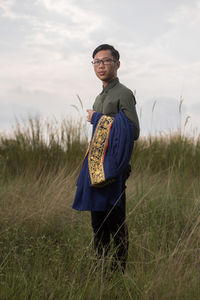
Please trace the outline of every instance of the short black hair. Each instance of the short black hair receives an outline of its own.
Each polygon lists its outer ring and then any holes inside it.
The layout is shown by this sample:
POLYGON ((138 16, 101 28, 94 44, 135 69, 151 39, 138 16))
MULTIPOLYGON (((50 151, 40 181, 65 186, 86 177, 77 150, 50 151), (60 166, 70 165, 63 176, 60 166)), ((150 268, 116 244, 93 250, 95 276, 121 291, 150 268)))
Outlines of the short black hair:
POLYGON ((93 51, 93 53, 92 57, 94 58, 94 57, 99 51, 104 50, 110 50, 112 55, 115 59, 116 60, 118 61, 120 57, 120 55, 118 51, 112 46, 108 44, 103 44, 99 46, 93 51))

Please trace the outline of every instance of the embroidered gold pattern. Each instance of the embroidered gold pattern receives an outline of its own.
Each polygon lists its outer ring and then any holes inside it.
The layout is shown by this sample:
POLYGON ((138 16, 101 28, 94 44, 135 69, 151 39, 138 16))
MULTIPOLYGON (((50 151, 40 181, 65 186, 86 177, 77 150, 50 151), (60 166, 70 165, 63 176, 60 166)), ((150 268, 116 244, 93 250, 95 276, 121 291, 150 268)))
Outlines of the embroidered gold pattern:
POLYGON ((103 162, 106 149, 108 141, 110 129, 112 125, 113 121, 113 118, 105 115, 103 115, 100 119, 98 123, 93 137, 90 146, 88 157, 88 164, 90 177, 92 186, 94 186, 101 183, 105 181, 105 175, 103 166, 103 162))

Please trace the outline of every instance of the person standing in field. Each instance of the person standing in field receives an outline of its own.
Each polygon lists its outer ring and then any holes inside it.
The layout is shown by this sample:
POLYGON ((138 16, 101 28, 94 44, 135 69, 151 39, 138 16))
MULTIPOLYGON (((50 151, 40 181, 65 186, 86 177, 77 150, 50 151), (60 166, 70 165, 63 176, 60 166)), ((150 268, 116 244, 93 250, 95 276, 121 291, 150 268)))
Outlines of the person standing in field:
POLYGON ((110 250, 110 242, 112 236, 114 244, 114 254, 112 260, 112 269, 114 270, 120 267, 123 273, 125 271, 128 252, 128 231, 126 221, 126 204, 125 183, 130 174, 131 169, 130 162, 134 141, 138 139, 140 130, 138 118, 135 106, 136 102, 132 91, 120 83, 117 76, 117 72, 120 66, 119 53, 112 45, 104 44, 99 46, 94 50, 92 62, 96 76, 100 79, 103 85, 103 90, 96 98, 92 109, 88 109, 87 121, 93 125, 93 130, 92 137, 77 183, 77 189, 73 205, 74 209, 83 211, 87 210, 91 211, 91 221, 94 234, 94 246, 100 258, 105 258, 110 250))

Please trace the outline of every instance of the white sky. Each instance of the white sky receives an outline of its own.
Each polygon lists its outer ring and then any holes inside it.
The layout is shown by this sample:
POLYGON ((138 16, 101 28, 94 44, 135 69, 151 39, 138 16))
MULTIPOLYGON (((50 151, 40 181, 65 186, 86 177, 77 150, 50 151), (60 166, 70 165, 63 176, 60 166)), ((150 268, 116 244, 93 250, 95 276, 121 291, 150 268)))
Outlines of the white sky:
POLYGON ((84 109, 91 108, 95 98, 101 91, 101 82, 95 77, 91 63, 93 50, 100 44, 105 43, 111 44, 117 48, 121 56, 121 67, 118 74, 120 81, 134 91, 136 90, 137 110, 140 117, 142 134, 152 133, 169 130, 177 130, 180 121, 179 106, 181 97, 183 98, 182 113, 182 119, 183 125, 188 115, 191 117, 187 125, 187 131, 199 128, 200 101, 200 0, 109 0, 94 1, 88 0, 0 0, 0 131, 4 130, 13 124, 15 116, 19 119, 37 115, 46 118, 53 115, 57 118, 71 116, 77 116, 77 112, 71 107, 72 103, 79 106, 77 94, 82 98, 84 109), (153 102, 155 106, 152 114, 153 102))

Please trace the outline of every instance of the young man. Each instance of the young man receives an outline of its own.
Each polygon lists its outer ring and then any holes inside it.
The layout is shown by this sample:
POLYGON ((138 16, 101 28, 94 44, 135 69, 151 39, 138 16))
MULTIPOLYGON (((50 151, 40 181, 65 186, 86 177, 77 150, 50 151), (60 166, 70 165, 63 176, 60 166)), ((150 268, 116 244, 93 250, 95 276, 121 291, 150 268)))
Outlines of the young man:
POLYGON ((125 220, 126 210, 125 182, 129 175, 130 171, 129 161, 133 147, 133 141, 139 138, 139 124, 135 106, 136 102, 132 91, 120 83, 117 76, 117 72, 120 66, 119 53, 112 45, 104 44, 96 48, 93 53, 93 60, 92 62, 96 76, 102 81, 103 89, 96 99, 93 106, 93 110, 87 110, 88 114, 87 119, 93 126, 93 136, 90 147, 82 168, 77 185, 77 191, 73 206, 73 208, 80 210, 90 210, 91 214, 92 226, 94 234, 94 245, 99 257, 104 257, 108 254, 110 247, 110 240, 112 235, 114 242, 115 252, 113 256, 112 267, 114 270, 120 265, 123 272, 125 271, 128 249, 128 232, 125 220))

